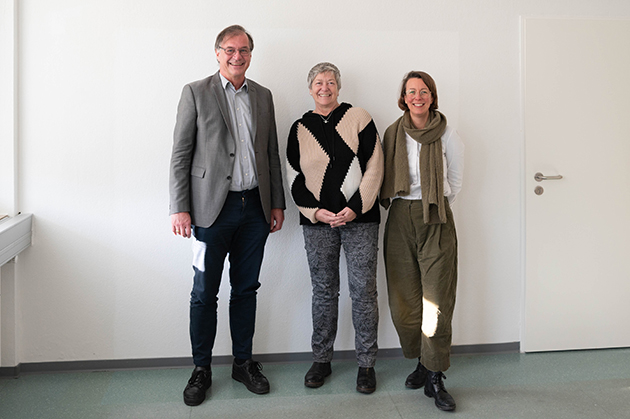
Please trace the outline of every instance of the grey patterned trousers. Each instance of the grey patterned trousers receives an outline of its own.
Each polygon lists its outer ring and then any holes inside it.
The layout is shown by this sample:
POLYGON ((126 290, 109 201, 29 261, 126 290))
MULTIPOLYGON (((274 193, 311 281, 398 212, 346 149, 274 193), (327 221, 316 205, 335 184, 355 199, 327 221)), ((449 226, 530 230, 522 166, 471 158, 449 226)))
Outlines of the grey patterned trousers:
POLYGON ((344 226, 333 228, 327 225, 303 226, 305 245, 311 276, 313 294, 312 299, 312 310, 313 332, 311 342, 314 362, 328 362, 332 360, 338 320, 338 304, 340 284, 339 263, 341 246, 343 246, 347 264, 349 291, 352 302, 352 319, 355 331, 355 350, 359 367, 374 367, 378 348, 377 344, 378 312, 376 279, 378 246, 378 223, 350 223, 344 226))

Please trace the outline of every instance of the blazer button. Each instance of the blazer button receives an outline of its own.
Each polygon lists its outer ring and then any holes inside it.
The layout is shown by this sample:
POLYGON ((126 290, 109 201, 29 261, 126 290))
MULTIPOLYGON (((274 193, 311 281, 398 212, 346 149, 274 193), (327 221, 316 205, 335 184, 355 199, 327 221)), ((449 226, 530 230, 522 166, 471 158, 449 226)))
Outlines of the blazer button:
POLYGON ((230 153, 230 157, 234 157, 236 155, 234 153, 230 153))
POLYGON ((228 175, 227 180, 231 180, 232 178, 233 177, 229 176, 228 175))

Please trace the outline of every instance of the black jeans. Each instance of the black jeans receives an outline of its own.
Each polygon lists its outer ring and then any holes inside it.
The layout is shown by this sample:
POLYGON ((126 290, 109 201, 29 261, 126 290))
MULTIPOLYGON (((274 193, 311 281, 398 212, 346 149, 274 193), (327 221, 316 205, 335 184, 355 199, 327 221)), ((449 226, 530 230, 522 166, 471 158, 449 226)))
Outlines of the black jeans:
POLYGON ((252 356, 252 345, 255 323, 257 290, 260 286, 259 276, 266 240, 269 234, 270 226, 267 222, 262 209, 258 189, 247 191, 229 193, 223 208, 214 224, 207 228, 194 226, 193 260, 194 280, 190 303, 190 333, 194 364, 200 366, 210 365, 217 327, 218 294, 222 276, 225 257, 229 254, 230 269, 229 273, 231 289, 229 312, 233 355, 237 358, 249 360, 252 356))

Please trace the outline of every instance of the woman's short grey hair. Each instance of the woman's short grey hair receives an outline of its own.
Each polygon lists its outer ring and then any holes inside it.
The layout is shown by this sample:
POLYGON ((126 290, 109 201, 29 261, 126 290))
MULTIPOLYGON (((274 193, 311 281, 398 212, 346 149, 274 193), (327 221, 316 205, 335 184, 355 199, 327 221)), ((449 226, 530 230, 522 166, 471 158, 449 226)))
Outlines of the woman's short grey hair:
POLYGON ((307 78, 308 86, 311 90, 313 80, 314 80, 319 74, 329 72, 333 73, 338 89, 342 88, 341 87, 341 75, 339 70, 334 64, 327 62, 322 62, 315 65, 309 72, 307 78))

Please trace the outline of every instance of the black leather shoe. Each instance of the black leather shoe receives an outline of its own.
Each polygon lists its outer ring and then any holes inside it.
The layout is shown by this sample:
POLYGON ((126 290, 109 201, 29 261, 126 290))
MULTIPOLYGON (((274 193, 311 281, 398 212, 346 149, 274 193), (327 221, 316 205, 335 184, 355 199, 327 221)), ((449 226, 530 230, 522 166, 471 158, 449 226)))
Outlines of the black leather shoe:
POLYGON ((408 376, 405 382, 405 386, 410 389, 418 389, 424 386, 427 378, 428 371, 419 361, 416 369, 408 376))
POLYGON ((320 387, 324 384, 324 380, 327 376, 331 375, 331 363, 329 362, 324 363, 314 362, 306 374, 304 383, 306 387, 312 388, 316 388, 320 387))
POLYGON ((375 372, 374 368, 365 368, 359 367, 357 379, 357 383, 356 390, 361 393, 370 394, 374 392, 376 387, 376 381, 375 372))
POLYGON ((435 404, 439 410, 450 411, 455 410, 456 404, 453 398, 446 390, 443 383, 443 378, 446 378, 442 372, 438 372, 428 371, 428 373, 425 385, 424 392, 427 397, 431 397, 435 399, 435 404))
POLYGON ((201 404, 206 399, 206 392, 210 387, 212 383, 212 375, 210 367, 195 367, 191 376, 183 393, 184 403, 189 406, 196 406, 201 404))
POLYGON ((257 362, 250 359, 240 366, 233 362, 232 378, 244 384, 248 390, 256 394, 265 394, 269 392, 270 388, 268 380, 262 373, 262 365, 258 362, 257 362))

